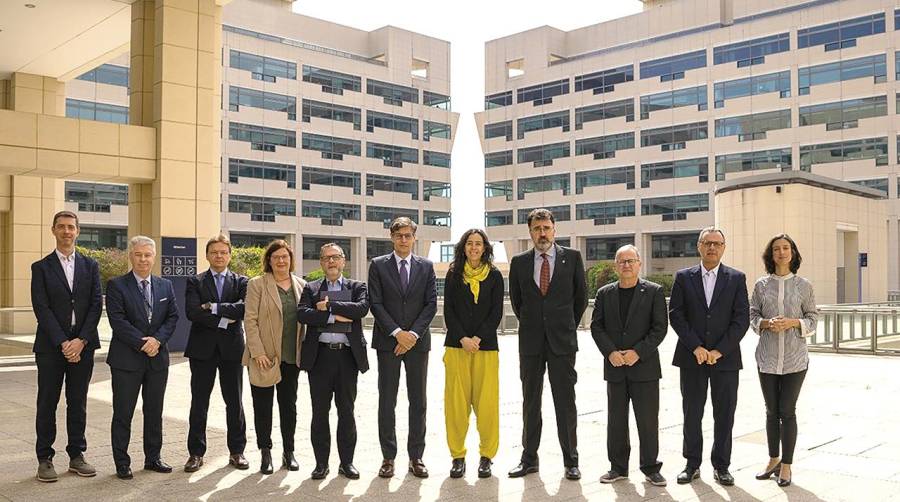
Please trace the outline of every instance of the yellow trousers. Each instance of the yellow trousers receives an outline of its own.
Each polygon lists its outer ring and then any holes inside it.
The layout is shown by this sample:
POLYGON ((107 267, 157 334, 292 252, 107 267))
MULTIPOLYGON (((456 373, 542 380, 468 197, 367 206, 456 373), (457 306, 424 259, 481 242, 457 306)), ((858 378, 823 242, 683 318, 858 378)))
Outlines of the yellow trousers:
POLYGON ((470 354, 460 348, 446 347, 444 356, 445 370, 445 418, 448 444, 452 458, 464 458, 466 454, 465 441, 469 425, 470 409, 474 409, 480 441, 479 450, 481 456, 491 458, 495 457, 499 444, 499 362, 498 351, 478 351, 470 354))

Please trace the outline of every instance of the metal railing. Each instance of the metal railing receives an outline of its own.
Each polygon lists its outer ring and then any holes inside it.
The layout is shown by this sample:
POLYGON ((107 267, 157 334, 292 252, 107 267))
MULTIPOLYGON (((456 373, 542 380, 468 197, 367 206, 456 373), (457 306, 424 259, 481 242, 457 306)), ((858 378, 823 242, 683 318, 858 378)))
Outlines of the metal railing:
POLYGON ((885 355, 900 355, 900 300, 881 303, 826 305, 819 305, 819 320, 816 332, 808 340, 810 351, 824 352, 859 353, 885 355))

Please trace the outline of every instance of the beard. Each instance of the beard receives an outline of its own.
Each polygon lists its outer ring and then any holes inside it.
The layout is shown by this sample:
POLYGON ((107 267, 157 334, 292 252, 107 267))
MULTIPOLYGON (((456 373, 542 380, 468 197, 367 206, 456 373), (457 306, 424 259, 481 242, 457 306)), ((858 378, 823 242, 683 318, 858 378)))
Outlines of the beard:
POLYGON ((535 244, 535 248, 543 252, 548 250, 553 246, 553 241, 548 239, 542 238, 535 244))

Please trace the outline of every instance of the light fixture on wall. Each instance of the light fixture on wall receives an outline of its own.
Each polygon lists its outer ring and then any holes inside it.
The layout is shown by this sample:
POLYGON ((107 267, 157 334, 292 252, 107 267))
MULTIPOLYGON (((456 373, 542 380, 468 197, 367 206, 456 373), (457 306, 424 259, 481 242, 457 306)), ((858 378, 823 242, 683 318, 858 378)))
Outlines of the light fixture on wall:
POLYGON ((28 8, 32 9, 36 7, 36 5, 31 3, 27 3, 23 5, 27 8, 28 8))

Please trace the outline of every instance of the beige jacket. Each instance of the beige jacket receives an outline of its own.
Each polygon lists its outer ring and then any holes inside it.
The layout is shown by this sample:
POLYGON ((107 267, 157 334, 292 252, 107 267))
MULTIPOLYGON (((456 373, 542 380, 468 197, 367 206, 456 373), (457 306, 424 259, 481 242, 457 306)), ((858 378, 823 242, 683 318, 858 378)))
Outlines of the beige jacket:
MULTIPOLYGON (((265 273, 264 275, 252 278, 248 283, 245 302, 244 326, 246 339, 246 344, 241 363, 248 367, 250 383, 258 387, 270 387, 281 381, 280 365, 282 361, 282 341, 283 323, 282 304, 277 289, 276 281, 271 273, 265 273), (253 359, 261 355, 265 355, 275 363, 272 368, 261 371, 253 359)), ((297 329, 296 360, 299 365, 301 344, 305 333, 304 325, 298 323, 297 329)), ((294 292, 298 302, 305 284, 304 280, 292 274, 294 292)))

